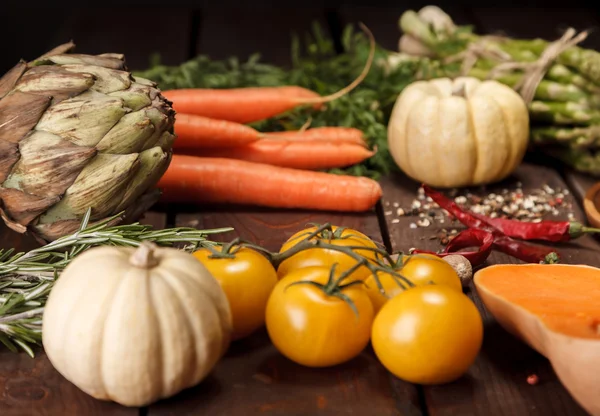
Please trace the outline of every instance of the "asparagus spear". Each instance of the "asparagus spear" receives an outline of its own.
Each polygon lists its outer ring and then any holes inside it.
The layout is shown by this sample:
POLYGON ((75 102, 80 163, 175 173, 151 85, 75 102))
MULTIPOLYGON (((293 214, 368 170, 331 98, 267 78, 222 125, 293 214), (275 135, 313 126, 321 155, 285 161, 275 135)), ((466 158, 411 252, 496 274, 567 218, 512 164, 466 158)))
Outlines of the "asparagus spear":
POLYGON ((538 145, 557 145, 568 146, 574 148, 595 148, 600 147, 600 125, 593 125, 586 127, 559 127, 555 126, 541 127, 533 127, 531 130, 531 142, 538 145))
MULTIPOLYGON (((558 56, 557 61, 559 63, 572 68, 593 82, 600 83, 600 53, 596 51, 575 46, 566 50, 558 56)), ((539 54, 541 54, 550 42, 540 39, 532 40, 520 40, 514 44, 539 54)))
MULTIPOLYGON (((439 57, 446 57, 466 49, 469 43, 484 40, 489 43, 491 37, 482 37, 457 27, 454 38, 451 37, 447 40, 437 37, 435 33, 419 16, 416 12, 410 10, 402 14, 399 23, 402 32, 408 33, 422 42, 430 49, 437 53, 439 57)), ((557 62, 574 69, 592 82, 600 83, 600 52, 575 46, 567 49, 557 57, 557 62)), ((518 54, 514 58, 519 61, 528 60, 522 57, 522 51, 528 51, 536 55, 541 55, 551 42, 541 39, 515 39, 503 38, 496 42, 500 48, 511 55, 518 54)))
POLYGON ((564 65, 556 64, 550 67, 546 74, 546 78, 553 81, 565 84, 571 84, 589 92, 595 94, 600 94, 600 87, 582 76, 574 72, 564 65))
POLYGON ((587 125, 600 123, 600 112, 589 108, 588 106, 572 102, 558 102, 536 101, 532 101, 529 105, 530 118, 536 121, 542 121, 561 125, 570 124, 587 125))
POLYGON ((585 149, 577 148, 548 148, 543 151, 549 155, 561 161, 567 165, 580 172, 595 176, 600 176, 600 152, 597 152, 585 149))
MULTIPOLYGON (((594 99, 587 93, 581 89, 573 85, 568 85, 546 80, 542 80, 537 87, 534 98, 540 100, 553 101, 574 102, 587 105, 594 104, 594 99)), ((521 81, 523 74, 519 73, 507 73, 494 78, 496 80, 513 88, 521 81)), ((474 68, 470 70, 469 75, 476 78, 484 80, 489 78, 490 71, 479 68, 474 68)))

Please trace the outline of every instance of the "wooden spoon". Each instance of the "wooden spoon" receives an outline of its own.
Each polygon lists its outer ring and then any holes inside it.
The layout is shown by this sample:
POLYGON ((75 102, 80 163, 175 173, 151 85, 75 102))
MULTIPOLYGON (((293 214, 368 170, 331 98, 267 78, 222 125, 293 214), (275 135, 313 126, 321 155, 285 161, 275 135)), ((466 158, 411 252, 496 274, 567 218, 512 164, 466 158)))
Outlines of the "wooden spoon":
POLYGON ((588 190, 585 196, 583 204, 585 213, 589 222, 592 227, 600 228, 600 182, 597 182, 588 190))

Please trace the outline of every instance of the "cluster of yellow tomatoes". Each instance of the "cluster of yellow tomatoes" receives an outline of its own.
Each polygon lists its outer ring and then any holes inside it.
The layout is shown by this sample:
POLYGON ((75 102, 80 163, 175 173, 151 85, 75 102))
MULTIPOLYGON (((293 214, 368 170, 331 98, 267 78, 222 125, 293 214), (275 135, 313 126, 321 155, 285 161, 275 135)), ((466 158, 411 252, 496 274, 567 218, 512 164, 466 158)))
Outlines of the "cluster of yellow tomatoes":
MULTIPOLYGON (((464 374, 475 359, 482 345, 483 327, 481 316, 473 303, 462 291, 460 279, 453 267, 435 255, 406 256, 397 272, 411 281, 415 286, 402 289, 396 277, 382 269, 375 273, 386 294, 381 293, 372 270, 363 265, 359 267, 356 259, 344 252, 322 247, 307 248, 282 261, 276 269, 268 258, 258 250, 242 246, 227 258, 215 258, 205 247, 193 253, 220 283, 228 297, 233 317, 234 339, 242 339, 265 325, 273 345, 287 358, 304 366, 315 367, 333 366, 350 360, 360 354, 370 342, 379 361, 397 377, 418 384, 438 384, 452 381, 464 374), (350 271, 354 267, 353 271, 331 291, 331 276, 350 271)), ((353 248, 354 252, 375 263, 377 256, 377 245, 365 235, 353 229, 343 229, 335 235, 318 235, 313 238, 326 240, 329 245, 353 248)), ((281 248, 282 253, 294 247, 315 231, 314 227, 300 231, 288 239, 281 248)))

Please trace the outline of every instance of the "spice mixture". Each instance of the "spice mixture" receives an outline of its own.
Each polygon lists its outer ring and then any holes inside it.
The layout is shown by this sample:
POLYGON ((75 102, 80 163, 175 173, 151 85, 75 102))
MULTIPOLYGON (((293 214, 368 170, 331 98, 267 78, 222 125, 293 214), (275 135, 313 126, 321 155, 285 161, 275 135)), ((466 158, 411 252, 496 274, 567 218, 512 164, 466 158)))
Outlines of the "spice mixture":
MULTIPOLYGON (((530 222, 539 222, 550 217, 566 216, 569 221, 575 220, 572 210, 572 203, 567 200, 569 189, 555 188, 545 185, 526 194, 523 191, 521 183, 517 183, 514 189, 505 189, 490 193, 483 186, 477 194, 468 191, 455 189, 444 192, 447 196, 452 198, 463 209, 494 218, 507 218, 530 222)), ((399 203, 385 202, 385 215, 398 217, 391 220, 392 223, 399 223, 399 217, 411 216, 416 219, 410 223, 409 228, 428 227, 434 224, 442 225, 442 229, 431 239, 439 239, 442 244, 447 244, 458 232, 454 225, 462 229, 462 225, 453 221, 446 210, 440 208, 430 197, 426 196, 423 187, 418 187, 417 196, 409 206, 401 207, 399 203)))

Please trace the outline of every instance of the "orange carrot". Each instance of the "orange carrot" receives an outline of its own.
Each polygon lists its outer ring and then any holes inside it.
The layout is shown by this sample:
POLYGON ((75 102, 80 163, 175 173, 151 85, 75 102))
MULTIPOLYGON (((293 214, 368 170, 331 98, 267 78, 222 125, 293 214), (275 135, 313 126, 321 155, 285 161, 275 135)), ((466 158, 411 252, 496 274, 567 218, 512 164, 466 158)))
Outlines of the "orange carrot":
POLYGON ((178 136, 174 143, 174 148, 193 148, 220 147, 241 146, 260 139, 260 134, 257 130, 245 125, 233 122, 186 114, 177 114, 175 125, 175 134, 178 136))
POLYGON ((254 87, 227 89, 209 89, 197 88, 170 90, 161 93, 173 103, 174 110, 180 113, 192 114, 211 118, 236 122, 243 124, 270 118, 300 106, 311 105, 317 109, 324 103, 334 100, 346 94, 362 82, 370 69, 373 60, 375 49, 375 43, 372 34, 366 27, 362 26, 370 38, 371 48, 367 62, 362 72, 352 83, 333 94, 326 96, 320 96, 316 92, 297 86, 265 87, 254 87))
POLYGON ((284 140, 260 140, 245 146, 229 148, 200 149, 192 154, 206 157, 229 158, 290 168, 314 170, 346 167, 360 162, 372 156, 373 152, 363 146, 352 143, 344 143, 326 142, 322 140, 296 141, 282 139, 284 140))
POLYGON ((318 127, 301 131, 266 132, 262 134, 264 138, 273 139, 284 138, 287 140, 297 140, 302 141, 311 140, 319 140, 340 143, 351 143, 365 146, 366 144, 363 133, 361 130, 355 128, 341 127, 318 127))
POLYGON ((204 89, 200 88, 169 90, 162 93, 167 99, 173 102, 174 109, 179 113, 193 114, 221 120, 226 120, 239 123, 248 123, 269 118, 292 109, 301 104, 313 104, 313 108, 318 109, 322 106, 321 96, 314 92, 298 86, 284 86, 280 87, 254 87, 223 89, 204 89))
POLYGON ((162 200, 166 202, 203 203, 227 203, 244 204, 277 208, 293 208, 332 211, 360 212, 371 209, 381 197, 382 193, 381 187, 376 181, 363 177, 344 176, 320 172, 306 171, 230 159, 201 157, 181 155, 174 155, 168 169, 159 182, 158 186, 163 189, 162 200))

